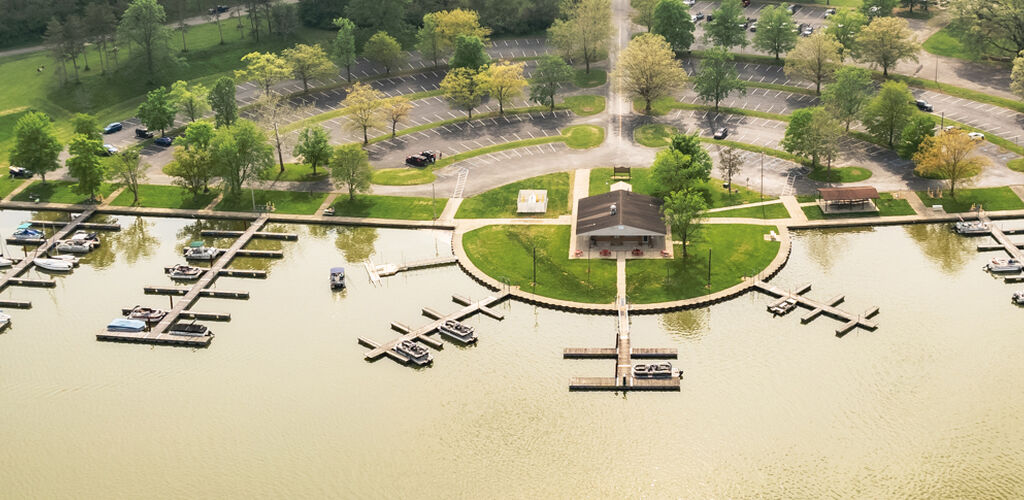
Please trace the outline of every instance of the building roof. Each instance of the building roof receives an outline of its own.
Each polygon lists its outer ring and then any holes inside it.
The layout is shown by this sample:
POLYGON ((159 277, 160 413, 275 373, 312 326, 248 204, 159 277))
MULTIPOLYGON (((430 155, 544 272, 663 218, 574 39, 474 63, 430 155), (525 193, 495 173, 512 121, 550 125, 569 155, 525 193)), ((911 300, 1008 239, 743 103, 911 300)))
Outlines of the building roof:
POLYGON ((849 187, 827 188, 819 188, 818 191, 821 197, 825 201, 849 201, 873 199, 878 199, 879 195, 875 187, 868 186, 853 186, 849 187))
POLYGON ((517 213, 545 213, 547 210, 547 190, 524 190, 519 191, 517 202, 517 213))
POLYGON ((579 200, 577 215, 577 234, 584 234, 612 227, 621 226, 634 228, 662 235, 666 234, 666 226, 661 217, 660 208, 662 203, 659 199, 645 195, 622 190, 618 190, 585 198, 579 200), (611 208, 614 205, 616 209, 613 215, 611 208))

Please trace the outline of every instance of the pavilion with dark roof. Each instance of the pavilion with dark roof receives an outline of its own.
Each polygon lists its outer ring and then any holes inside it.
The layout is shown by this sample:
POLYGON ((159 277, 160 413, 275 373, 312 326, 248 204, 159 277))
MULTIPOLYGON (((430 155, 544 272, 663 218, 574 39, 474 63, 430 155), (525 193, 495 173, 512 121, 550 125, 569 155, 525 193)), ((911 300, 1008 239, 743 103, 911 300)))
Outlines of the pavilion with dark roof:
POLYGON ((579 199, 575 216, 576 237, 589 243, 589 245, 577 245, 577 248, 593 248, 599 246, 613 248, 627 245, 639 248, 643 247, 661 249, 665 247, 665 241, 668 230, 659 210, 662 204, 660 199, 626 190, 614 190, 606 193, 579 199))
POLYGON ((880 198, 876 188, 869 186, 850 186, 846 187, 818 188, 819 197, 818 204, 824 214, 875 212, 879 211, 873 200, 880 198))

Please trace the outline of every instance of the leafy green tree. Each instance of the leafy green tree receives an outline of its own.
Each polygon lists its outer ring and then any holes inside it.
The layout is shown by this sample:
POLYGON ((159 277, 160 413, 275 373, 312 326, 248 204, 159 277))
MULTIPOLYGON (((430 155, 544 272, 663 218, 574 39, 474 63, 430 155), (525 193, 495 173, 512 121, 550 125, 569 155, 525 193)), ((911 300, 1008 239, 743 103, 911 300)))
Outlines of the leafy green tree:
POLYGON ((845 66, 838 69, 834 74, 834 80, 832 84, 826 85, 822 93, 821 100, 822 104, 829 109, 831 113, 845 125, 845 129, 849 131, 852 122, 858 118, 863 108, 872 96, 874 84, 870 73, 867 69, 849 66, 845 66))
POLYGON ((339 29, 332 44, 333 55, 339 65, 345 68, 347 73, 347 81, 351 82, 351 66, 356 62, 356 45, 354 35, 355 25, 348 19, 343 17, 339 17, 333 20, 333 25, 339 29))
POLYGON ((664 222, 670 226, 673 239, 679 242, 682 247, 684 259, 688 257, 688 246, 699 237, 705 218, 705 213, 708 208, 707 204, 700 193, 694 192, 679 191, 673 193, 666 197, 661 208, 664 222))
POLYGON ((1011 90, 1019 97, 1024 98, 1024 56, 1019 56, 1014 59, 1011 74, 1011 90))
POLYGON ((320 126, 315 127, 306 127, 300 133, 298 141, 293 152, 293 156, 302 159, 303 163, 311 164, 313 175, 316 175, 316 170, 318 165, 323 165, 328 163, 332 154, 332 149, 329 143, 329 137, 326 130, 320 126))
POLYGON ((733 57, 723 46, 706 50, 705 57, 701 60, 700 69, 693 79, 693 88, 703 102, 714 102, 716 111, 719 111, 719 103, 731 93, 737 91, 744 96, 746 92, 745 84, 738 78, 737 70, 731 61, 733 57))
POLYGON ((918 113, 909 121, 902 131, 901 138, 897 151, 902 159, 910 159, 916 154, 920 146, 925 139, 934 135, 936 130, 936 120, 930 115, 922 113, 918 113))
POLYGON ((967 183, 985 167, 991 163, 989 157, 977 153, 977 148, 981 142, 969 137, 963 130, 951 130, 924 139, 913 159, 916 165, 915 170, 919 175, 938 177, 946 179, 950 187, 950 195, 955 199, 957 185, 967 183))
POLYGON ((416 48, 425 59, 432 60, 435 68, 439 66, 440 59, 444 58, 448 53, 451 47, 447 47, 445 37, 440 28, 440 23, 436 13, 428 13, 423 16, 423 25, 417 32, 417 39, 416 48))
POLYGON ((403 33, 406 29, 406 9, 411 0, 349 0, 346 10, 346 16, 353 21, 355 25, 364 28, 368 31, 385 31, 391 33, 403 33))
POLYGON ((361 130, 364 138, 363 144, 368 144, 368 129, 380 126, 378 114, 383 104, 383 94, 369 85, 357 82, 350 90, 342 104, 348 112, 349 127, 354 130, 361 130))
POLYGON ((742 27, 741 22, 745 20, 743 16, 743 8, 740 0, 724 0, 718 9, 713 12, 713 20, 705 23, 705 33, 704 38, 706 42, 711 42, 716 46, 728 49, 735 46, 747 47, 746 29, 742 27))
POLYGON ((573 80, 574 74, 572 69, 560 56, 552 55, 547 55, 541 57, 530 81, 530 100, 541 105, 548 105, 553 112, 555 106, 555 97, 559 88, 573 80))
POLYGON ((490 59, 486 52, 483 42, 479 37, 460 35, 456 39, 454 53, 449 63, 449 68, 466 68, 478 71, 483 67, 490 63, 490 59))
POLYGON ((273 147, 269 144, 264 131, 250 121, 240 120, 234 125, 217 130, 210 146, 210 159, 216 176, 222 178, 226 197, 236 197, 240 195, 244 184, 262 178, 274 166, 273 147))
POLYGON ((893 10, 900 0, 865 0, 861 3, 860 12, 866 16, 869 20, 872 19, 892 16, 893 10))
POLYGON ((180 80, 173 83, 170 92, 170 98, 177 107, 178 111, 188 117, 190 122, 194 122, 204 114, 211 109, 208 101, 209 95, 209 91, 206 87, 199 83, 191 85, 184 81, 180 80))
POLYGON ((302 81, 304 93, 309 91, 308 82, 314 79, 325 79, 335 75, 336 67, 329 59, 326 52, 318 45, 297 44, 292 48, 283 50, 282 54, 291 72, 292 77, 302 81))
POLYGON ((386 74, 390 74, 391 69, 401 64, 404 60, 405 56, 398 41, 382 30, 371 36, 364 46, 363 51, 363 55, 372 61, 384 66, 386 74))
POLYGON ((838 11, 828 19, 827 25, 825 29, 826 33, 832 35, 840 43, 841 47, 840 53, 841 59, 845 59, 846 55, 854 50, 856 38, 862 29, 868 22, 867 17, 859 11, 843 9, 838 11))
POLYGON ((688 7, 679 0, 659 0, 656 5, 650 31, 665 38, 675 52, 680 53, 689 50, 694 41, 695 26, 692 20, 688 7))
POLYGON ((369 190, 371 185, 372 171, 366 151, 356 144, 347 144, 336 148, 330 160, 330 171, 332 179, 344 185, 349 192, 350 200, 354 200, 356 192, 365 192, 369 190))
POLYGON ((423 16, 423 26, 417 33, 417 48, 424 57, 433 60, 434 66, 438 66, 440 60, 452 53, 458 36, 473 36, 485 41, 491 32, 489 28, 480 26, 477 12, 472 10, 454 9, 428 13, 423 16))
POLYGON ((669 96, 671 92, 682 87, 686 81, 686 74, 674 56, 669 44, 658 34, 644 33, 632 39, 621 55, 612 75, 614 85, 632 99, 642 99, 645 103, 645 113, 651 113, 651 102, 659 98, 669 96))
POLYGON ((131 148, 117 155, 115 159, 112 163, 112 169, 111 174, 124 185, 127 190, 132 193, 133 197, 132 205, 138 204, 139 199, 139 187, 141 183, 147 179, 147 170, 149 166, 147 163, 141 161, 141 157, 138 148, 131 148))
POLYGON ((391 123, 392 138, 396 137, 397 129, 397 124, 403 121, 407 118, 413 107, 409 99, 404 96, 396 95, 385 100, 382 106, 382 110, 385 116, 391 123))
POLYGON ((41 175, 43 182, 45 182, 45 173, 55 171, 60 166, 58 159, 63 147, 57 139, 53 126, 48 116, 43 113, 30 111, 17 120, 14 129, 14 146, 11 151, 9 161, 13 165, 28 169, 41 175))
POLYGON ((695 135, 675 135, 672 146, 658 153, 651 169, 651 178, 655 187, 654 194, 663 198, 673 192, 685 192, 696 191, 700 185, 709 179, 713 163, 709 155, 700 145, 699 138, 695 135))
POLYGON ((167 174, 173 177, 172 183, 189 191, 194 197, 201 193, 209 192, 209 183, 214 175, 213 164, 211 158, 211 151, 207 149, 192 148, 178 145, 174 149, 173 156, 174 160, 166 167, 167 174))
POLYGON ((207 121, 192 122, 186 127, 183 135, 175 142, 183 146, 188 149, 208 151, 215 133, 214 127, 207 121))
POLYGON ((912 13, 915 6, 920 6, 923 10, 928 11, 928 0, 900 0, 900 4, 905 7, 907 7, 909 12, 912 13))
POLYGON ((298 2, 300 19, 303 25, 326 30, 336 26, 333 21, 344 16, 348 1, 322 0, 301 0, 298 2))
POLYGON ((100 125, 94 116, 82 113, 77 113, 71 118, 72 129, 74 134, 78 134, 85 135, 87 138, 95 140, 102 140, 102 135, 100 125))
POLYGON ((92 139, 85 135, 78 134, 73 137, 69 146, 70 156, 66 162, 69 173, 77 182, 72 188, 73 192, 88 196, 90 201, 94 201, 106 174, 104 165, 100 158, 104 150, 100 140, 92 139))
POLYGON ((630 3, 634 11, 632 17, 632 21, 637 24, 646 27, 648 32, 651 32, 654 18, 656 6, 659 0, 631 0, 630 3))
POLYGON ((677 134, 672 136, 669 148, 690 157, 689 171, 688 175, 695 187, 696 183, 705 183, 709 181, 713 163, 709 154, 702 146, 698 134, 677 134))
POLYGON ((860 31, 856 38, 855 53, 859 60, 881 68, 884 76, 888 77, 888 69, 893 67, 901 60, 919 61, 917 54, 920 48, 913 31, 909 27, 908 22, 903 19, 891 17, 881 17, 875 19, 860 31))
POLYGON ((562 4, 563 19, 556 19, 548 30, 548 38, 550 43, 561 51, 569 59, 583 59, 585 66, 585 72, 589 74, 591 63, 599 59, 600 55, 607 51, 608 43, 612 34, 611 7, 610 0, 580 0, 572 2, 566 2, 562 4))
POLYGON ((814 82, 816 86, 816 93, 820 95, 822 82, 830 78, 840 63, 840 57, 839 53, 840 45, 830 34, 819 31, 808 37, 802 39, 796 44, 795 48, 788 53, 784 68, 785 73, 788 77, 808 80, 814 82))
POLYGON ((867 130, 880 141, 884 141, 891 149, 900 139, 900 135, 916 111, 912 104, 914 98, 904 82, 886 81, 877 95, 869 101, 863 112, 862 122, 867 130))
POLYGON ((146 63, 148 77, 151 81, 155 79, 156 69, 156 63, 167 55, 169 48, 168 43, 170 36, 169 29, 165 26, 166 16, 164 9, 156 0, 133 0, 122 15, 118 28, 118 35, 120 39, 133 43, 139 47, 146 63))
POLYGON ((233 125, 238 118, 238 111, 236 99, 236 89, 234 80, 226 76, 218 79, 208 95, 207 100, 215 114, 215 122, 217 127, 228 126, 233 125))
POLYGON ((242 57, 242 62, 246 63, 246 68, 242 70, 235 70, 236 79, 242 81, 251 81, 255 83, 263 90, 264 96, 270 96, 271 86, 278 82, 288 79, 292 73, 287 61, 282 57, 272 53, 251 52, 242 57))
POLYGON ((522 95, 523 89, 528 85, 523 73, 525 64, 521 62, 517 63, 511 63, 507 61, 502 61, 488 66, 482 73, 481 77, 487 94, 499 102, 499 114, 503 114, 505 104, 522 95))
POLYGON ((270 20, 273 26, 273 32, 283 39, 288 39, 294 36, 300 25, 298 14, 298 9, 294 4, 281 2, 271 3, 270 20))
POLYGON ((454 107, 467 111, 468 119, 472 120, 472 112, 481 102, 487 91, 486 83, 480 73, 468 68, 453 68, 446 75, 440 84, 441 89, 446 97, 454 107))
POLYGON ((146 99, 140 104, 137 110, 137 116, 143 125, 152 130, 160 130, 162 135, 164 135, 165 130, 173 125, 177 109, 174 104, 169 93, 165 87, 160 87, 147 93, 146 99))
POLYGON ((951 9, 954 15, 952 26, 961 34, 958 38, 975 54, 990 54, 1010 58, 1017 57, 1024 49, 1024 7, 1021 0, 987 0, 983 1, 965 0, 951 1, 951 9))
POLYGON ((757 30, 754 35, 753 40, 754 47, 764 52, 773 54, 778 61, 779 55, 793 49, 797 43, 798 35, 794 30, 795 24, 786 4, 762 8, 757 23, 757 30))
POLYGON ((817 167, 820 159, 826 159, 830 165, 838 149, 838 140, 842 133, 841 124, 823 107, 796 109, 791 115, 782 144, 784 150, 793 154, 809 158, 813 167, 817 167))

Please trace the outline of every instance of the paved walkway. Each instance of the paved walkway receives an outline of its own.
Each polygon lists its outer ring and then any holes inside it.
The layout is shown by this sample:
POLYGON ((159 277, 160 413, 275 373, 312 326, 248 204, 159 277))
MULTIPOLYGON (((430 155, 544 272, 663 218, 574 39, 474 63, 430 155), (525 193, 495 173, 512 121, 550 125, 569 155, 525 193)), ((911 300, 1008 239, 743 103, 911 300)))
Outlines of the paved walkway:
POLYGON ((621 299, 626 297, 627 284, 626 269, 626 257, 624 252, 617 252, 616 263, 616 280, 617 298, 621 299))
POLYGON ((806 215, 803 211, 799 203, 794 196, 783 196, 780 198, 790 215, 791 219, 798 221, 807 221, 806 215))

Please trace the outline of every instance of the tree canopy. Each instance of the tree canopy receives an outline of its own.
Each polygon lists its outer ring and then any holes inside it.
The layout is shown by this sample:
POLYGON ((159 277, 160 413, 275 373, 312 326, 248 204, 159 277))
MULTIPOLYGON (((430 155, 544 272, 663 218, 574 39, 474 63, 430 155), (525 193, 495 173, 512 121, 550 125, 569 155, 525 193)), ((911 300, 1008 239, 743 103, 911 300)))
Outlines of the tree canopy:
POLYGON ((440 84, 441 90, 453 106, 467 112, 468 119, 472 119, 472 111, 481 103, 483 98, 487 93, 487 86, 484 78, 480 73, 468 68, 453 68, 446 75, 440 84))
POLYGON ((326 79, 336 74, 336 67, 329 59, 326 52, 318 45, 297 44, 293 47, 283 50, 282 55, 290 71, 292 77, 302 81, 304 93, 309 91, 308 81, 315 79, 326 79))
POLYGON ((349 192, 350 200, 354 200, 356 192, 364 192, 369 190, 371 185, 372 172, 366 151, 354 143, 336 147, 330 161, 330 171, 332 179, 342 184, 349 192))
POLYGON ((60 166, 58 159, 63 147, 57 139, 52 123, 45 113, 30 111, 19 118, 14 127, 14 146, 11 151, 9 160, 12 165, 28 169, 35 173, 40 174, 45 183, 45 173, 54 171, 60 166))
POLYGON ((693 87, 699 98, 705 102, 714 102, 716 111, 718 111, 720 101, 726 98, 731 92, 738 91, 744 96, 746 92, 746 86, 738 77, 737 70, 731 61, 733 57, 724 47, 717 47, 706 51, 705 56, 701 61, 700 68, 693 80, 693 87))
POLYGON ((840 64, 840 45, 833 36, 821 31, 818 31, 807 37, 801 39, 787 55, 784 70, 787 77, 813 81, 816 86, 816 93, 820 95, 822 82, 829 79, 840 64))
POLYGON ((582 59, 585 65, 585 69, 588 74, 592 63, 608 50, 608 43, 612 33, 611 10, 610 0, 578 0, 561 4, 563 19, 556 19, 548 30, 548 41, 560 50, 569 60, 582 59))
POLYGON ((363 48, 363 55, 372 61, 384 66, 386 74, 390 74, 391 69, 401 64, 405 58, 405 54, 397 40, 384 31, 379 31, 369 38, 363 48))
POLYGON ((915 100, 905 84, 901 82, 887 81, 882 86, 877 95, 869 101, 863 112, 862 122, 867 130, 878 139, 885 142, 891 148, 899 141, 902 131, 916 111, 911 103, 915 100))
POLYGON ((555 97, 559 88, 573 80, 574 70, 558 55, 547 55, 540 58, 530 81, 530 100, 542 105, 548 105, 552 111, 555 107, 555 97))
POLYGON ((686 83, 686 73, 675 58, 671 48, 664 38, 657 34, 645 33, 632 39, 622 52, 612 75, 614 85, 633 99, 642 99, 645 104, 645 113, 650 113, 652 101, 670 95, 672 91, 680 88, 686 83))
POLYGON ((884 76, 888 76, 888 70, 902 60, 918 61, 917 54, 921 46, 916 42, 916 37, 905 19, 890 17, 879 17, 874 19, 860 31, 855 40, 855 53, 859 60, 867 63, 873 67, 881 67, 884 76))
POLYGON ((692 20, 688 7, 679 0, 659 0, 655 7, 651 28, 650 32, 663 36, 674 52, 679 53, 689 50, 694 41, 695 26, 692 20))
POLYGON ((483 72, 482 79, 486 93, 499 102, 499 114, 503 114, 505 104, 509 103, 514 99, 521 96, 528 83, 523 75, 525 64, 521 62, 517 63, 504 61, 491 65, 483 72))
POLYGON ((956 129, 925 138, 921 144, 918 152, 912 157, 916 165, 915 171, 922 175, 944 178, 949 184, 951 196, 955 198, 957 186, 965 183, 980 172, 991 161, 986 157, 976 152, 979 142, 970 137, 964 131, 956 129))
POLYGON ((873 81, 870 73, 867 69, 850 66, 845 66, 838 69, 834 74, 834 82, 825 86, 820 101, 844 124, 847 131, 849 130, 852 122, 858 118, 863 108, 871 97, 873 90, 873 81))
POLYGON ((761 10, 757 23, 757 30, 754 35, 753 40, 754 47, 764 52, 772 53, 778 61, 780 53, 790 52, 796 45, 798 36, 794 29, 795 25, 791 14, 785 4, 773 6, 769 5, 761 10))
POLYGON ((729 48, 737 46, 746 47, 748 43, 746 36, 746 30, 741 24, 744 20, 741 0, 724 0, 719 7, 713 13, 713 19, 705 23, 704 28, 705 32, 704 39, 719 47, 729 48))

